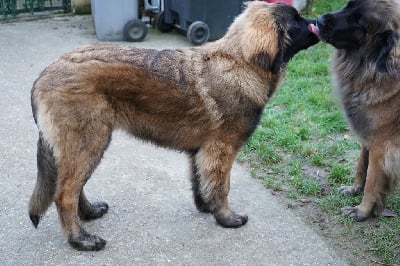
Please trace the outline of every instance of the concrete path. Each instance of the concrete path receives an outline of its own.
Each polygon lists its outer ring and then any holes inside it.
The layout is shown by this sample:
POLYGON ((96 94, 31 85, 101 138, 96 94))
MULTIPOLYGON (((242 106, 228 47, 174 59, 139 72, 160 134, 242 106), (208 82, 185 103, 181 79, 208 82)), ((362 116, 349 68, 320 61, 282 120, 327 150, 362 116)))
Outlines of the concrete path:
MULTIPOLYGON (((244 168, 236 164, 233 169, 230 199, 232 209, 249 215, 248 225, 238 229, 224 229, 217 225, 213 217, 196 211, 191 196, 190 183, 188 177, 188 163, 185 155, 141 143, 118 131, 114 136, 112 143, 102 162, 87 185, 87 196, 93 200, 105 200, 110 206, 110 211, 102 219, 84 224, 86 229, 108 240, 105 250, 98 252, 79 252, 70 248, 62 236, 53 204, 35 231, 27 215, 27 203, 36 180, 36 150, 37 130, 31 115, 30 100, 30 91, 32 84, 42 69, 66 51, 84 44, 96 42, 92 19, 87 16, 75 16, 6 24, 0 24, 0 249, 0 265, 281 265, 346 265, 345 259, 340 256, 298 218, 278 203, 263 186, 260 181, 251 178, 244 168)), ((152 31, 142 43, 127 44, 160 49, 189 46, 184 37, 176 34, 162 34, 152 31)))

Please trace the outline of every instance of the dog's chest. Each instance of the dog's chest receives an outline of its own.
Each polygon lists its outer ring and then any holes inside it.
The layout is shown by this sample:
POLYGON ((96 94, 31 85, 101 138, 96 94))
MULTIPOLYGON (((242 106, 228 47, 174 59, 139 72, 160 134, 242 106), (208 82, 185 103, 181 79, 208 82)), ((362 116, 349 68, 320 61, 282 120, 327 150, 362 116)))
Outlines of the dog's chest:
POLYGON ((372 130, 373 120, 368 114, 365 108, 365 104, 363 101, 363 95, 361 91, 356 91, 350 87, 342 84, 336 84, 336 89, 340 97, 342 106, 346 116, 347 121, 354 132, 361 138, 367 138, 372 130))

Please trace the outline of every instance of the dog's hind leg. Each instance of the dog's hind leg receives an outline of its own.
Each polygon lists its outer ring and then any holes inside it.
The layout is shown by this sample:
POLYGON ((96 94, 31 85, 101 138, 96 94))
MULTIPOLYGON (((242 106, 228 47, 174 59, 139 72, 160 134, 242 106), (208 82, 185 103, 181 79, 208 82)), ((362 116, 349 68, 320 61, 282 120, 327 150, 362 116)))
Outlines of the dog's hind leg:
POLYGON ((78 211, 79 217, 83 220, 90 220, 99 218, 103 216, 107 212, 109 208, 107 203, 103 202, 96 202, 90 203, 86 197, 84 193, 84 192, 83 188, 80 193, 79 200, 79 213, 78 211))
POLYGON ((356 195, 360 194, 363 190, 365 185, 367 174, 368 165, 369 157, 369 153, 368 149, 364 146, 362 146, 358 162, 356 175, 353 183, 352 186, 344 186, 340 187, 339 192, 344 195, 356 195))
MULTIPOLYGON (((76 249, 85 251, 100 250, 104 248, 106 241, 98 236, 89 234, 81 227, 78 215, 79 209, 79 197, 82 201, 81 206, 88 203, 83 193, 83 187, 100 161, 111 137, 111 130, 106 126, 93 122, 85 125, 77 130, 66 130, 63 139, 63 143, 59 144, 60 154, 58 176, 55 199, 62 227, 68 239, 68 242, 76 249)), ((100 212, 103 212, 102 207, 100 207, 100 212)))
POLYGON ((205 205, 209 211, 213 214, 219 224, 224 227, 236 228, 246 224, 248 217, 245 215, 236 214, 229 209, 228 204, 228 195, 230 187, 230 172, 235 157, 238 150, 222 141, 211 141, 203 145, 195 157, 195 163, 197 167, 199 176, 199 190, 201 197, 204 201, 205 205))
POLYGON ((41 217, 45 212, 53 201, 55 191, 57 176, 57 168, 53 152, 51 148, 48 143, 44 140, 41 132, 39 132, 39 137, 37 145, 37 179, 35 187, 29 203, 29 215, 32 222, 35 227, 37 227, 39 223, 41 217))

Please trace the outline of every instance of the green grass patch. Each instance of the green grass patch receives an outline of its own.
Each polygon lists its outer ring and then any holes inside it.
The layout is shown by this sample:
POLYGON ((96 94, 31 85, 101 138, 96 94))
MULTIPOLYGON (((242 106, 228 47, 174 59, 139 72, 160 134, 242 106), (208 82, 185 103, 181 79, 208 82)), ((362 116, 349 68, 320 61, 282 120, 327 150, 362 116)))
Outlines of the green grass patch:
POLYGON ((318 196, 321 192, 321 184, 312 178, 296 176, 296 177, 291 178, 289 182, 292 188, 292 189, 289 193, 289 197, 297 199, 298 198, 302 196, 318 196))
POLYGON ((350 184, 353 178, 350 167, 337 163, 333 163, 333 165, 330 170, 329 178, 328 179, 329 183, 333 186, 337 185, 341 185, 350 184))

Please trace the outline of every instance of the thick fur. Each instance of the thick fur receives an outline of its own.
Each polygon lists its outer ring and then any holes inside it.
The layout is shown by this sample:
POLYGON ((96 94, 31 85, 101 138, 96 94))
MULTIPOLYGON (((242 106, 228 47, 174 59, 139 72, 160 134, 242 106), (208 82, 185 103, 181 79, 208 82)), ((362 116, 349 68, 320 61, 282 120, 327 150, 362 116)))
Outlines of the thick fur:
POLYGON ((343 214, 360 221, 372 216, 378 216, 383 214, 385 209, 385 199, 388 193, 395 187, 400 175, 400 45, 399 41, 400 13, 400 0, 357 0, 349 2, 346 7, 336 12, 328 13, 318 17, 317 22, 320 38, 336 47, 332 70, 336 87, 349 123, 360 140, 362 146, 355 180, 352 186, 341 187, 341 192, 345 194, 357 194, 365 191, 361 204, 355 207, 344 207, 343 214))
POLYGON ((107 204, 101 202, 92 204, 85 197, 83 187, 100 161, 110 141, 113 130, 121 129, 138 138, 152 142, 158 145, 186 152, 191 162, 193 195, 196 206, 200 211, 212 213, 219 224, 225 227, 239 227, 247 223, 247 216, 233 213, 228 207, 229 177, 232 164, 238 151, 256 127, 265 105, 276 89, 288 61, 295 53, 318 42, 317 38, 307 30, 308 21, 300 17, 294 8, 280 4, 273 5, 260 2, 251 2, 242 15, 237 17, 225 36, 219 40, 201 47, 161 51, 128 47, 103 45, 88 46, 75 50, 64 55, 44 70, 34 84, 32 91, 32 106, 34 118, 40 131, 38 145, 38 179, 28 210, 35 227, 54 198, 62 226, 71 246, 81 250, 98 250, 103 248, 106 242, 99 237, 88 233, 81 227, 78 216, 86 220, 100 217, 109 210, 107 204))

